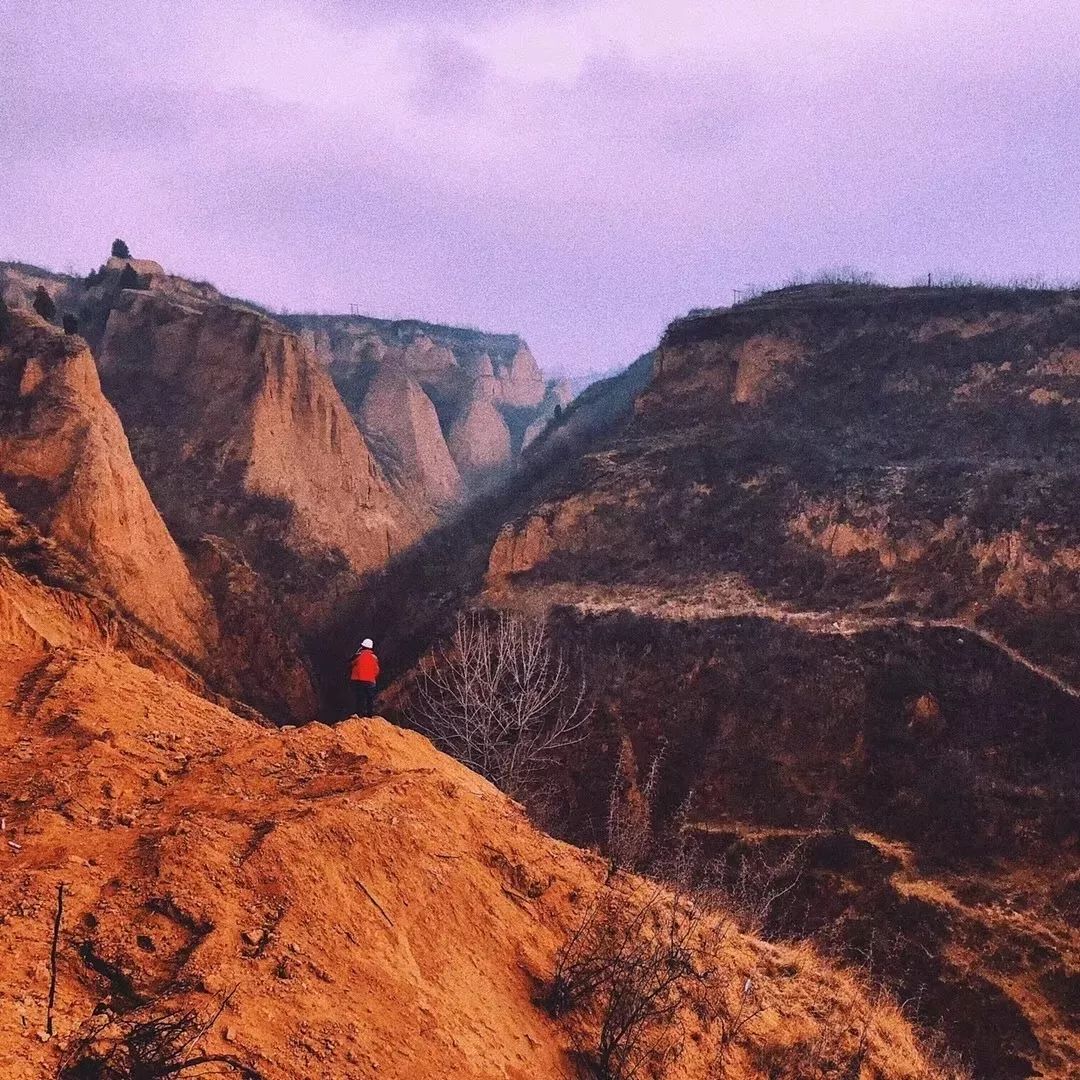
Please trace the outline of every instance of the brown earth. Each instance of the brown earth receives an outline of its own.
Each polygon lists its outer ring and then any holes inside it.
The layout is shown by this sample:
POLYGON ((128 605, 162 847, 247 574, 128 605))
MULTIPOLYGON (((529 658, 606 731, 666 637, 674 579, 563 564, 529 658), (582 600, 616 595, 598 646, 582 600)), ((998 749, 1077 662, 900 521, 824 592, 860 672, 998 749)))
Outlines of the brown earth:
MULTIPOLYGON (((533 1002, 559 947, 601 890, 631 899, 646 886, 625 874, 606 885, 602 860, 540 835, 507 798, 415 735, 377 720, 280 732, 237 717, 113 652, 8 639, 0 676, 0 857, 5 863, 0 888, 0 1074, 15 1080, 52 1076, 89 1026, 155 1015, 166 1009, 224 1010, 192 1052, 233 1054, 269 1080, 315 1077, 568 1077, 574 1075, 572 1032, 533 1002), (57 952, 53 1038, 44 1032, 50 977, 51 928, 60 884, 66 888, 57 952)), ((793 1062, 851 1061, 863 1077, 938 1078, 897 1007, 828 964, 810 949, 767 944, 724 927, 722 915, 705 920, 733 986, 749 982, 762 1010, 731 1047, 725 1076, 754 1078, 793 1062)), ((692 1037, 665 1077, 705 1077, 715 1035, 686 1016, 692 1037)))
MULTIPOLYGON (((882 980, 986 1078, 1071 1077, 1080 1065, 1078 1020, 1080 520, 1073 514, 1080 396, 1080 298, 1025 290, 799 288, 674 323, 658 351, 556 413, 519 339, 355 318, 302 326, 307 344, 263 312, 149 268, 139 289, 120 289, 118 266, 57 293, 63 310, 78 310, 132 449, 77 346, 18 313, 15 327, 45 336, 8 370, 0 506, 0 708, 0 805, 14 870, 0 890, 0 951, 7 950, 20 1026, 0 1047, 31 1076, 54 1066, 59 1044, 35 1038, 49 898, 62 873, 72 885, 59 997, 73 1028, 99 1004, 136 1014, 157 997, 209 1006, 236 985, 216 1048, 240 1050, 269 1075, 568 1075, 570 1035, 531 1004, 557 944, 602 884, 601 863, 532 832, 515 806, 413 737, 373 723, 277 734, 208 702, 211 686, 284 718, 313 714, 318 684, 332 693, 358 625, 376 634, 390 675, 404 673, 466 606, 508 607, 545 618, 589 685, 595 712, 589 740, 552 779, 564 811, 559 833, 584 845, 602 842, 615 758, 655 771, 654 836, 668 836, 676 817, 715 873, 772 859, 789 870, 760 926, 770 937, 812 937, 882 980), (402 399, 435 414, 476 493, 516 455, 540 415, 514 481, 481 493, 466 514, 413 543, 435 519, 408 494, 428 479, 415 430, 374 432, 370 451, 323 368, 327 364, 354 414, 389 370, 407 372, 402 399), (192 620, 161 592, 187 584, 214 606, 216 671, 189 671, 175 628, 153 628, 149 617, 192 620), (119 504, 100 478, 134 459, 173 536, 131 484, 119 504), (181 573, 153 592, 155 551, 181 573)), ((799 1050, 847 1012, 873 1019, 843 1029, 833 1074, 931 1077, 903 1020, 806 950, 726 936, 732 970, 765 984, 771 1018, 749 1037, 727 1075, 802 1077, 799 1050)), ((676 1075, 703 1076, 710 1035, 696 1033, 676 1075)), ((5 268, 5 292, 20 297, 42 274, 5 268)), ((408 718, 408 677, 386 698, 408 718)))
MULTIPOLYGON (((769 932, 825 935, 846 956, 863 958, 875 929, 907 942, 878 972, 987 1077, 1072 1076, 1080 1063, 1075 987, 1080 945, 1068 882, 1080 872, 1076 797, 1080 629, 1079 522, 1072 498, 1080 452, 1077 378, 1070 361, 1080 329, 1080 300, 1075 294, 1016 290, 795 289, 729 310, 698 314, 669 328, 630 418, 595 430, 580 452, 548 463, 477 521, 437 539, 456 559, 457 583, 434 589, 406 559, 391 604, 414 611, 413 588, 446 601, 425 628, 431 643, 463 605, 513 607, 551 619, 560 643, 579 652, 599 711, 593 751, 566 763, 564 834, 586 841, 602 838, 616 748, 628 733, 643 768, 662 752, 662 821, 694 791, 694 823, 723 861, 758 850, 761 827, 837 838, 803 850, 809 861, 790 894, 803 910, 786 910, 769 932), (862 835, 907 851, 901 889, 892 871, 848 837, 862 835)), ((407 665, 425 648, 422 634, 396 620, 389 603, 369 609, 407 665)))

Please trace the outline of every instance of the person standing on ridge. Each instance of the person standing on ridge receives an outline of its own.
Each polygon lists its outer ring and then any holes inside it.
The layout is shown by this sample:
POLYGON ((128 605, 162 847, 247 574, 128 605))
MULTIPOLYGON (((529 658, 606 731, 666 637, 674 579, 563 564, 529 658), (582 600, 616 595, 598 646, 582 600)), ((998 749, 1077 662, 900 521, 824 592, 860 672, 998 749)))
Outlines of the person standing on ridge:
POLYGON ((372 638, 365 638, 351 662, 350 676, 356 715, 363 717, 370 717, 375 715, 376 684, 380 673, 379 661, 374 651, 372 638))

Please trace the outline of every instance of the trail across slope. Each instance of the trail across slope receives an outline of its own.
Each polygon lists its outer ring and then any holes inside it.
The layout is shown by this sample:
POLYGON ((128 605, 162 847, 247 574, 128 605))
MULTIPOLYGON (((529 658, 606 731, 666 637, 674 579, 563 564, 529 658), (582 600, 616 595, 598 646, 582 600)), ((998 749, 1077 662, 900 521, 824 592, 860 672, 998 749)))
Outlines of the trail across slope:
POLYGON ((498 605, 540 611, 558 606, 571 607, 583 613, 605 614, 619 611, 671 620, 760 618, 778 622, 811 634, 848 637, 880 629, 954 630, 977 638, 1071 698, 1080 700, 1080 689, 1046 666, 1028 657, 993 632, 960 618, 936 618, 868 613, 846 610, 793 610, 756 595, 733 575, 681 588, 622 585, 595 587, 563 583, 539 586, 520 585, 487 594, 498 605))

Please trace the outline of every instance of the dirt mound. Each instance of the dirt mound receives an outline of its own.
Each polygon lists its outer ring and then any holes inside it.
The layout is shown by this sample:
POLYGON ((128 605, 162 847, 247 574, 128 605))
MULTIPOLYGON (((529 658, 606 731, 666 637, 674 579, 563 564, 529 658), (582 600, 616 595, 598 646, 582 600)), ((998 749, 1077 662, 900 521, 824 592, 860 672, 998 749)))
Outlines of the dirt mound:
POLYGON ((142 624, 197 662, 203 662, 216 637, 213 615, 158 512, 133 461, 121 422, 103 395, 90 351, 79 337, 66 337, 33 315, 16 310, 8 342, 0 348, 0 488, 13 506, 80 561, 90 581, 110 595, 142 624))
MULTIPOLYGON (((60 648, 43 655, 25 651, 0 674, 0 792, 5 870, 0 885, 0 1072, 14 1080, 48 1077, 88 1023, 173 1010, 226 1008, 198 1050, 237 1056, 270 1080, 319 1076, 563 1078, 572 1072, 569 1031, 533 1003, 538 983, 551 974, 555 952, 604 886, 601 861, 539 835, 512 802, 418 737, 377 720, 279 733, 245 721, 114 655, 60 648), (67 886, 58 952, 54 1039, 41 1038, 49 987, 50 928, 60 882, 67 886)), ((718 934, 725 965, 739 986, 751 985, 760 1011, 732 1045, 726 1076, 759 1076, 761 1061, 791 1062, 820 1045, 881 1075, 911 1079, 935 1077, 900 1014, 807 951, 767 945, 730 931, 718 934)), ((665 1077, 704 1077, 713 1035, 696 1032, 665 1077)), ((606 891, 630 897, 637 885, 623 877, 606 891)))

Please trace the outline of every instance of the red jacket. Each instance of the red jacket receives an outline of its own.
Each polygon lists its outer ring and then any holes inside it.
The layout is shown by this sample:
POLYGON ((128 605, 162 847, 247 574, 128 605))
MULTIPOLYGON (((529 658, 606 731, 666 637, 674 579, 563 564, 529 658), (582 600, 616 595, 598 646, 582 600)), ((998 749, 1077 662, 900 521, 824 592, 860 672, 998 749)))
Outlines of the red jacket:
POLYGON ((362 649, 353 659, 350 675, 352 681, 362 682, 374 684, 377 680, 380 672, 379 662, 375 653, 369 649, 362 649))

